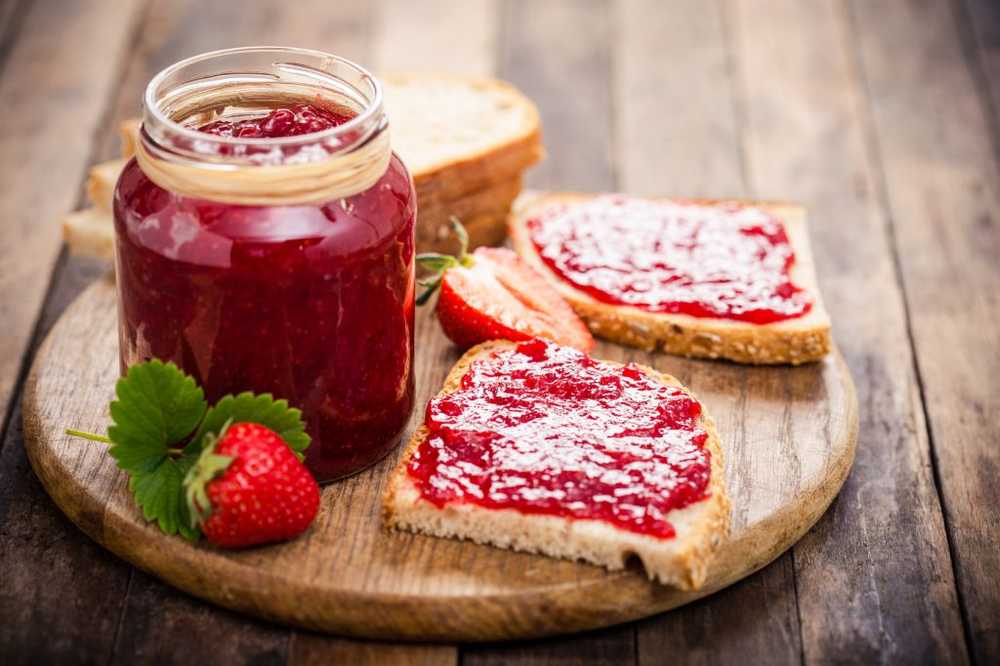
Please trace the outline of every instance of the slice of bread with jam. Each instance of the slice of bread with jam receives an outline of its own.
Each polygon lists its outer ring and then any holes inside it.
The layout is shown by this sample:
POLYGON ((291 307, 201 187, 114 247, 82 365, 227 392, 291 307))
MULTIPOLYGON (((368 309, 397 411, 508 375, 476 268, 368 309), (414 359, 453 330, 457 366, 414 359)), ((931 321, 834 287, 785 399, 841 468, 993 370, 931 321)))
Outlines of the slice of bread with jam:
MULTIPOLYGON (((558 273, 535 241, 536 230, 564 213, 604 215, 599 208, 592 213, 583 208, 613 196, 577 193, 525 193, 516 203, 508 223, 513 248, 527 261, 550 280, 597 336, 619 343, 651 351, 656 350, 683 356, 727 360, 750 364, 799 364, 818 360, 828 353, 832 345, 830 320, 821 300, 807 232, 805 208, 791 204, 702 200, 681 202, 702 213, 706 211, 753 210, 781 226, 794 257, 787 269, 787 277, 795 290, 808 300, 809 308, 803 314, 762 323, 726 316, 695 316, 681 312, 667 312, 604 298, 595 290, 588 291, 558 273)), ((673 260, 669 243, 659 243, 663 237, 669 238, 669 230, 653 240, 642 239, 644 265, 669 265, 673 260)), ((591 254, 615 256, 615 249, 607 246, 626 241, 620 234, 605 236, 606 242, 586 246, 591 254)), ((613 264, 593 280, 593 284, 607 284, 601 280, 621 281, 622 277, 609 271, 628 271, 613 264)), ((718 237, 709 236, 705 244, 709 254, 721 246, 718 237)), ((654 206, 658 204, 673 205, 673 201, 665 199, 647 200, 626 199, 654 206)), ((723 273, 728 269, 729 256, 717 260, 723 273)), ((589 256, 590 263, 600 265, 589 256)), ((608 261, 619 261, 617 255, 608 261)))
POLYGON ((704 583, 713 554, 728 533, 729 515, 720 442, 712 422, 695 398, 674 378, 647 367, 596 360, 575 350, 539 340, 525 342, 491 341, 470 349, 452 368, 439 395, 429 404, 424 424, 416 430, 391 478, 384 500, 384 520, 388 527, 585 562, 618 570, 637 557, 650 578, 681 589, 697 589, 704 583), (543 364, 533 375, 532 363, 543 364))

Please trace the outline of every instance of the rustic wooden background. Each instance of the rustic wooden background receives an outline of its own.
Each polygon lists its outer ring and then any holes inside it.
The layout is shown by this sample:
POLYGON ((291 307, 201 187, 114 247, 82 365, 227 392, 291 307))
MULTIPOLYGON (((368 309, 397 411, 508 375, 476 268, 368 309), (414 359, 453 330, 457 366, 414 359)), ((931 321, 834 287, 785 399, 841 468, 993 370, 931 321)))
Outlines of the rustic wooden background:
POLYGON ((1000 5, 990 0, 645 0, 286 2, 0 0, 0 405, 4 413, 0 474, 0 663, 415 663, 436 664, 885 662, 996 663, 1000 658, 1000 287, 1000 5), (80 204, 86 167, 117 153, 117 120, 136 114, 143 85, 159 69, 185 56, 210 49, 258 43, 292 44, 330 50, 382 70, 434 68, 496 74, 518 85, 541 106, 550 158, 529 177, 531 186, 699 196, 745 196, 798 200, 810 206, 822 288, 860 395, 861 425, 856 468, 830 511, 799 544, 759 574, 701 603, 648 620, 591 634, 528 643, 476 646, 393 646, 329 638, 271 626, 205 605, 157 582, 97 547, 62 516, 40 488, 24 457, 18 393, 35 347, 69 301, 103 270, 94 263, 65 256, 57 217, 80 204))

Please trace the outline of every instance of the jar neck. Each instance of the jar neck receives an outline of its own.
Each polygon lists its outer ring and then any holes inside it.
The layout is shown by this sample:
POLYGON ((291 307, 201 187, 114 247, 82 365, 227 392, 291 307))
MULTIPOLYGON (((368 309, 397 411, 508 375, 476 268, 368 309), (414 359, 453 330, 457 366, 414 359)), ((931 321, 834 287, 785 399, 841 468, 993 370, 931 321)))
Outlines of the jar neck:
POLYGON ((277 47, 249 47, 202 54, 172 65, 153 78, 145 92, 142 133, 139 138, 149 156, 172 163, 215 170, 259 166, 279 166, 320 162, 377 145, 388 160, 388 141, 379 139, 388 132, 380 84, 367 70, 347 60, 318 51, 277 47), (228 137, 200 132, 196 128, 217 120, 237 120, 262 116, 276 108, 289 106, 303 102, 334 109, 353 117, 343 124, 311 134, 271 138, 228 137))

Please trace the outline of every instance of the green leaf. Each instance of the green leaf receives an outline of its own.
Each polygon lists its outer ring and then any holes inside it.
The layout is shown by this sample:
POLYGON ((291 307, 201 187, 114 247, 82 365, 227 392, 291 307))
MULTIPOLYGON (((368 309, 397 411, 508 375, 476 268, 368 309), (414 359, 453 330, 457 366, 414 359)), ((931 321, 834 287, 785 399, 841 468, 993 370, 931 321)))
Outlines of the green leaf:
POLYGON ((193 540, 198 538, 200 534, 199 530, 193 528, 182 485, 184 479, 193 462, 193 458, 187 457, 176 459, 165 456, 157 467, 151 472, 133 475, 129 485, 133 492, 137 504, 141 507, 146 520, 157 523, 161 530, 168 534, 180 534, 185 538, 193 540))
POLYGON ((418 281, 418 284, 425 289, 417 296, 415 301, 416 305, 421 306, 427 302, 440 285, 442 280, 442 276, 440 274, 432 279, 418 281))
POLYGON ((186 455, 200 455, 206 434, 218 434, 229 420, 233 423, 247 422, 257 423, 273 430, 285 441, 301 460, 304 452, 310 443, 310 437, 305 431, 305 424, 299 409, 289 407, 287 400, 276 400, 269 394, 254 395, 248 391, 235 396, 229 395, 224 397, 214 406, 208 410, 197 431, 185 450, 186 455))
POLYGON ((212 433, 206 433, 203 442, 204 446, 194 465, 188 471, 183 481, 183 486, 185 491, 186 505, 191 522, 192 529, 196 529, 211 515, 212 507, 207 491, 207 484, 226 470, 235 458, 215 453, 217 443, 224 435, 230 424, 228 421, 217 436, 212 433))
POLYGON ((198 424, 207 409, 203 391, 190 376, 186 375, 173 364, 154 360, 132 366, 116 386, 117 400, 111 403, 112 416, 116 424, 109 429, 109 437, 115 442, 115 431, 124 437, 151 445, 155 443, 176 443, 188 436, 198 424))
POLYGON ((415 260, 418 265, 435 273, 439 273, 451 267, 458 265, 458 261, 454 256, 436 253, 423 253, 416 255, 415 260))
POLYGON ((191 377, 179 370, 174 364, 155 360, 132 366, 116 386, 116 399, 110 407, 113 423, 107 431, 111 444, 109 452, 120 468, 131 476, 129 486, 147 521, 156 522, 168 534, 180 533, 187 538, 197 538, 199 532, 191 529, 181 482, 193 463, 193 458, 172 458, 171 454, 197 426, 208 408, 202 390, 191 377))

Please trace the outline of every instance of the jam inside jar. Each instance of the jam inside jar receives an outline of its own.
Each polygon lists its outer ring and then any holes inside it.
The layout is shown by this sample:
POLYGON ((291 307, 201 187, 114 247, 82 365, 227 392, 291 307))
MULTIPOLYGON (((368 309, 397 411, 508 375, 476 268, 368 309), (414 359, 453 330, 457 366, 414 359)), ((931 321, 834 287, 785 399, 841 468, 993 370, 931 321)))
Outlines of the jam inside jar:
MULTIPOLYGON (((154 78, 147 91, 139 149, 164 170, 143 167, 133 158, 124 169, 115 191, 116 261, 119 301, 119 337, 122 368, 152 358, 173 361, 202 385, 210 404, 230 392, 270 393, 302 410, 312 440, 305 463, 321 482, 343 477, 371 465, 395 447, 413 408, 414 239, 415 195, 411 179, 402 162, 390 152, 379 83, 360 67, 331 55, 294 49, 252 48, 215 52, 178 63, 154 78), (325 160, 339 160, 361 175, 339 189, 330 200, 269 186, 267 173, 282 175, 284 165, 326 165, 325 160), (223 188, 190 190, 189 184, 209 183, 221 173, 240 178, 235 196, 223 188), (162 176, 176 172, 194 178, 177 181, 162 176), (202 106, 190 102, 207 92, 209 97, 202 106), (371 159, 357 166, 361 150, 371 159), (384 137, 384 155, 374 141, 384 137), (241 88, 238 95, 227 97, 231 87, 241 88)), ((335 178, 340 162, 329 162, 335 178)))

